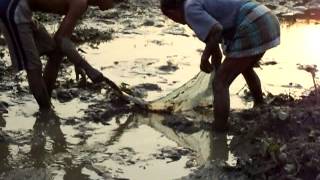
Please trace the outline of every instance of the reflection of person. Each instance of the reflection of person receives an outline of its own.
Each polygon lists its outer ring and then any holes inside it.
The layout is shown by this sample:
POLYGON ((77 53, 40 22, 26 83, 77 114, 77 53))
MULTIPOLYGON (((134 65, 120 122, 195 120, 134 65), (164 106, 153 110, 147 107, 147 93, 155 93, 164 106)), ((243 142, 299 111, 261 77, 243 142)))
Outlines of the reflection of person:
POLYGON ((17 70, 26 70, 28 82, 31 90, 41 109, 49 109, 51 92, 57 76, 59 65, 61 61, 61 54, 65 55, 78 67, 84 70, 90 79, 95 82, 103 81, 102 74, 98 71, 90 66, 79 54, 72 43, 69 39, 79 18, 84 14, 88 6, 97 6, 104 11, 112 6, 112 0, 55 0, 51 1, 35 0, 1 0, 0 5, 0 27, 4 34, 9 47, 12 63, 17 70), (58 30, 55 34, 54 42, 43 27, 36 24, 32 21, 32 11, 39 11, 47 13, 51 13, 60 14, 65 16, 58 30), (42 53, 48 55, 49 59, 42 76, 42 65, 39 57, 42 53))
POLYGON ((60 127, 60 120, 58 116, 52 111, 47 111, 49 112, 43 112, 39 114, 33 127, 33 135, 30 154, 35 163, 34 165, 36 166, 40 166, 44 163, 45 153, 48 151, 44 148, 48 146, 46 146, 46 137, 49 137, 52 141, 52 152, 53 154, 57 153, 64 152, 66 151, 67 145, 66 140, 62 131, 60 127))
POLYGON ((1 129, 1 128, 6 126, 6 122, 1 113, 0 111, 0 131, 1 129))
MULTIPOLYGON (((9 170, 10 170, 11 166, 10 168, 9 158, 10 160, 9 144, 6 142, 2 142, 1 140, 1 136, 0 139, 0 163, 1 161, 0 168, 0 172, 5 172, 9 170)), ((0 129, 0 136, 2 135, 1 132, 2 133, 0 129)))
POLYGON ((187 24, 196 34, 199 39, 207 44, 202 54, 200 68, 203 72, 210 73, 213 69, 217 69, 213 80, 214 110, 214 129, 223 131, 228 128, 228 119, 230 107, 229 86, 237 76, 241 73, 244 77, 254 98, 255 105, 263 104, 263 100, 261 86, 259 78, 253 69, 253 65, 262 58, 265 51, 276 46, 280 43, 280 29, 278 19, 272 14, 268 8, 258 3, 245 0, 161 0, 161 9, 164 14, 174 21, 183 24, 187 24), (223 42, 223 46, 225 59, 221 65, 221 60, 222 56, 220 51, 219 42, 223 42), (208 60, 211 56, 211 62, 208 60))
POLYGON ((9 154, 10 156, 9 148, 9 144, 10 143, 6 142, 6 134, 2 131, 2 127, 6 126, 5 125, 5 122, 1 113, 0 111, 0 153, 0 163, 1 161, 0 168, 0 172, 4 172, 10 169, 9 162, 9 154), (1 120, 4 123, 2 124, 1 125, 1 120))
POLYGON ((229 150, 227 142, 227 134, 219 133, 220 134, 216 133, 218 134, 211 134, 212 138, 211 145, 211 154, 210 159, 216 160, 227 161, 228 161, 229 155, 229 150))

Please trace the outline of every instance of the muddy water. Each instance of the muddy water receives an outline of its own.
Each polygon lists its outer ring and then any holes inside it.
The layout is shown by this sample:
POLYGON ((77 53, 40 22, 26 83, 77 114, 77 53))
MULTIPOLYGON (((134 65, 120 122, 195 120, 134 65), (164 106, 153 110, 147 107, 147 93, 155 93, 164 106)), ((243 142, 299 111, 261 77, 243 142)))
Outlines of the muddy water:
MULTIPOLYGON (((102 67, 104 74, 117 82, 125 82, 133 86, 142 83, 152 83, 157 84, 161 87, 162 91, 150 91, 146 99, 151 100, 156 99, 179 87, 190 79, 199 72, 200 51, 204 48, 204 45, 194 37, 192 32, 187 29, 185 34, 179 36, 167 34, 163 34, 164 30, 155 28, 149 28, 144 30, 144 34, 124 37, 115 40, 110 43, 102 44, 98 50, 87 50, 87 58, 97 67, 102 67), (166 65, 168 61, 179 68, 175 71, 160 71, 159 67, 166 65)), ((270 92, 274 94, 287 93, 298 96, 307 89, 313 86, 311 75, 305 71, 297 70, 297 64, 310 65, 320 65, 318 53, 320 49, 317 40, 320 36, 320 26, 316 24, 303 21, 292 24, 282 23, 282 30, 281 45, 268 51, 263 58, 263 62, 275 61, 277 65, 268 65, 256 69, 261 79, 264 92, 270 92)), ((243 102, 239 98, 245 85, 244 79, 240 75, 231 86, 232 107, 237 108, 246 108, 251 106, 251 103, 243 102)))
POLYGON ((285 92, 294 94, 295 92, 298 95, 306 89, 313 87, 312 79, 310 74, 304 71, 297 70, 297 64, 310 65, 316 65, 319 67, 320 63, 319 58, 319 51, 320 49, 316 40, 320 37, 320 26, 317 24, 305 24, 305 22, 298 23, 291 25, 283 25, 282 30, 281 39, 282 41, 280 46, 269 51, 266 55, 264 59, 267 60, 274 60, 278 62, 278 65, 274 66, 265 66, 259 73, 264 86, 264 90, 269 91, 274 93, 285 92), (290 83, 294 85, 290 87, 290 83))
MULTIPOLYGON (((2 115, 7 122, 4 130, 8 136, 8 143, 1 145, 1 157, 0 173, 0 179, 6 177, 27 177, 33 174, 39 177, 51 177, 55 179, 107 179, 111 177, 134 179, 173 179, 189 174, 194 167, 202 164, 210 159, 227 161, 231 165, 236 162, 236 158, 228 151, 228 145, 232 139, 230 135, 215 135, 208 131, 200 129, 193 131, 178 131, 163 125, 162 121, 171 120, 174 116, 162 116, 154 114, 145 115, 129 113, 116 116, 102 124, 81 119, 85 111, 92 102, 82 101, 77 98, 65 103, 54 101, 56 113, 42 116, 36 114, 37 107, 33 98, 29 95, 20 99, 14 98, 8 93, 1 93, 0 100, 9 103, 8 114, 2 115)), ((200 50, 205 46, 193 36, 191 31, 187 30, 177 35, 168 34, 174 26, 170 25, 169 28, 144 27, 136 31, 140 33, 122 35, 110 42, 99 45, 98 49, 93 49, 88 46, 81 47, 86 51, 85 55, 95 67, 100 68, 104 74, 119 84, 124 82, 132 86, 144 83, 158 84, 162 91, 148 91, 144 99, 150 100, 157 99, 183 84, 199 72, 200 50)), ((277 61, 277 65, 262 66, 262 69, 257 69, 263 84, 264 91, 276 94, 282 92, 298 94, 313 86, 310 74, 297 69, 297 63, 306 64, 319 64, 318 55, 319 49, 317 44, 320 34, 320 26, 316 24, 306 24, 301 22, 293 25, 282 24, 282 45, 267 52, 262 61, 277 61)), ((248 108, 252 104, 241 99, 238 94, 243 94, 244 79, 238 77, 231 88, 231 107, 236 108, 248 108)))

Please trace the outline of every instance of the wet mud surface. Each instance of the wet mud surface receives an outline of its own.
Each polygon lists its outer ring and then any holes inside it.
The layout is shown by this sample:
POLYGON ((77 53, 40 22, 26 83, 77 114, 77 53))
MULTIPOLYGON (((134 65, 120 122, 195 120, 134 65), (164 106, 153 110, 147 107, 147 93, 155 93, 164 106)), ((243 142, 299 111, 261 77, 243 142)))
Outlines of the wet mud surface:
MULTIPOLYGON (((250 109, 252 101, 246 87, 242 88, 242 82, 233 91, 232 99, 237 99, 233 105, 241 101, 239 110, 232 110, 230 121, 231 128, 228 134, 219 134, 210 131, 212 112, 211 107, 195 109, 192 115, 186 115, 175 113, 152 113, 120 99, 108 85, 77 82, 74 76, 73 68, 67 60, 63 63, 53 96, 55 112, 39 113, 35 102, 29 92, 24 73, 15 76, 10 66, 7 50, 1 45, 0 56, 0 179, 158 179, 320 179, 320 126, 319 91, 313 91, 303 96, 299 93, 313 86, 311 76, 306 72, 299 71, 294 63, 294 75, 298 72, 307 74, 300 79, 282 81, 277 84, 267 84, 265 94, 268 104, 260 108, 250 109), (272 88, 277 89, 275 94, 285 91, 278 96, 268 92, 272 88), (307 76, 310 83, 303 84, 307 76)), ((79 50, 95 67, 99 67, 104 74, 118 83, 122 90, 134 96, 150 100, 163 96, 193 77, 198 71, 198 61, 189 59, 199 58, 199 52, 203 46, 197 43, 192 34, 187 28, 170 22, 162 16, 155 1, 126 1, 118 4, 115 9, 103 12, 90 8, 73 35, 73 39, 79 46, 79 50), (190 47, 193 54, 179 52, 178 48, 190 47), (112 50, 117 44, 123 45, 112 50)), ((318 19, 319 2, 313 1, 267 1, 265 2, 282 20, 286 19, 282 26, 288 26, 302 18, 318 19)), ((57 29, 57 23, 61 18, 51 15, 37 14, 36 18, 53 32, 57 29)), ((271 53, 261 64, 266 72, 284 67, 273 57, 278 56, 271 53)))

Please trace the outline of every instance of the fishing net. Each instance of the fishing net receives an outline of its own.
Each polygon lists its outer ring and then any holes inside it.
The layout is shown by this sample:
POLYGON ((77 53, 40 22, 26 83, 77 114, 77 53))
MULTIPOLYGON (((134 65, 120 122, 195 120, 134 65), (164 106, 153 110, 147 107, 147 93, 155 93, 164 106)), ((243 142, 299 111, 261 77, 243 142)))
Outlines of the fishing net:
POLYGON ((168 111, 184 113, 183 112, 193 111, 195 108, 212 106, 212 99, 213 101, 212 92, 212 81, 215 73, 207 74, 203 72, 200 72, 190 80, 180 87, 171 92, 165 96, 156 100, 152 101, 149 105, 149 109, 156 111, 168 111))

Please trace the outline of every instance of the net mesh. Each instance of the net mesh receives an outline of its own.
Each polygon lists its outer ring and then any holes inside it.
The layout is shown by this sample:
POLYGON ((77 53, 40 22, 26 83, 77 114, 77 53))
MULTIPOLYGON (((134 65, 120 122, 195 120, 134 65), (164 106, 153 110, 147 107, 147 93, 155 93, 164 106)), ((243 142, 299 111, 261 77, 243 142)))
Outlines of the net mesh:
POLYGON ((165 96, 154 101, 150 102, 149 109, 156 111, 168 111, 183 113, 192 111, 196 108, 201 107, 206 107, 211 106, 213 101, 212 92, 212 81, 215 73, 207 74, 203 72, 200 72, 190 80, 180 87, 171 92, 165 96))

